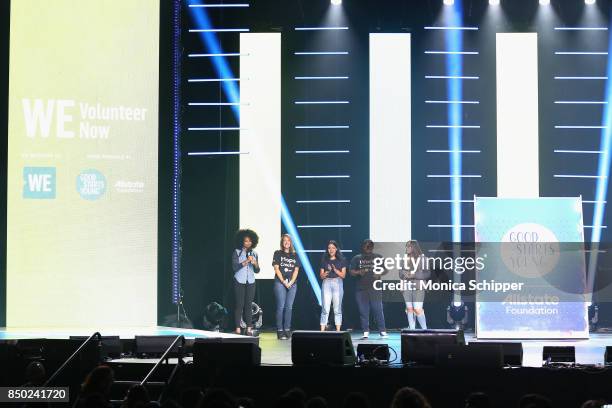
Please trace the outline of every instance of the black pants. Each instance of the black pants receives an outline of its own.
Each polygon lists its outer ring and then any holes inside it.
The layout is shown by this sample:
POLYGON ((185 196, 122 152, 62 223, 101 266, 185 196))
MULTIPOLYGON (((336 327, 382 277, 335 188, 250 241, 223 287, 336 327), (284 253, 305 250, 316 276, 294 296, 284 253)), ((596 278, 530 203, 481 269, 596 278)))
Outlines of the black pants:
POLYGON ((234 315, 236 328, 240 328, 241 316, 248 327, 252 327, 252 304, 255 294, 255 283, 247 284, 242 284, 234 279, 235 306, 234 315))

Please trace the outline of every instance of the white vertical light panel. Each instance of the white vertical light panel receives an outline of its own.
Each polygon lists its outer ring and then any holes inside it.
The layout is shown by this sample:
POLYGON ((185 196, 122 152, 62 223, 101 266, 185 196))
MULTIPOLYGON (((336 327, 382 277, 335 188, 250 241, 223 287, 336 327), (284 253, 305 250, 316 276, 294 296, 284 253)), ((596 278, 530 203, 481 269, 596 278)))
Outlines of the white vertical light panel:
POLYGON ((402 242, 411 238, 411 35, 407 33, 370 34, 369 41, 370 58, 369 62, 370 74, 370 238, 375 241, 384 242, 402 242))
POLYGON ((279 247, 281 228, 281 33, 242 33, 240 37, 240 99, 242 104, 240 112, 240 159, 239 222, 241 228, 251 228, 259 234, 259 244, 257 248, 261 270, 257 278, 273 278, 272 259, 273 252, 279 247))
POLYGON ((526 198, 539 196, 538 129, 538 78, 537 33, 496 33, 497 114, 497 197, 526 198))

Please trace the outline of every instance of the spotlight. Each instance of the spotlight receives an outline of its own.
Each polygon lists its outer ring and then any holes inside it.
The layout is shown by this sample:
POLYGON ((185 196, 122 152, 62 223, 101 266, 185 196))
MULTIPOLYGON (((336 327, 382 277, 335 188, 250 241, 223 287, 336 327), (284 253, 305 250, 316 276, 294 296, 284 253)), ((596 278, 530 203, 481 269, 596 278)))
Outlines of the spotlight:
POLYGON ((550 0, 539 0, 540 5, 548 5, 550 4, 550 0))
MULTIPOLYGON (((262 326, 263 322, 263 311, 259 305, 254 302, 252 304, 252 325, 253 330, 257 332, 262 326)), ((241 318, 240 327, 245 330, 247 326, 243 318, 241 318)))
POLYGON ((500 0, 489 0, 489 4, 495 6, 500 4, 500 0))
POLYGON ((228 313, 227 309, 220 304, 216 302, 212 302, 206 306, 204 313, 203 321, 203 325, 206 330, 216 331, 220 331, 223 321, 225 317, 228 313))
POLYGON ((468 309, 466 305, 462 302, 454 302, 447 307, 447 321, 450 326, 458 330, 463 329, 466 324, 468 320, 468 315, 467 313, 468 309))
POLYGON ((330 0, 332 5, 340 5, 342 4, 342 0, 330 0))
POLYGON ((596 3, 596 0, 585 0, 585 4, 588 5, 592 5, 596 3))
POLYGON ((443 0, 443 3, 448 6, 452 5, 454 4, 454 0, 443 0))

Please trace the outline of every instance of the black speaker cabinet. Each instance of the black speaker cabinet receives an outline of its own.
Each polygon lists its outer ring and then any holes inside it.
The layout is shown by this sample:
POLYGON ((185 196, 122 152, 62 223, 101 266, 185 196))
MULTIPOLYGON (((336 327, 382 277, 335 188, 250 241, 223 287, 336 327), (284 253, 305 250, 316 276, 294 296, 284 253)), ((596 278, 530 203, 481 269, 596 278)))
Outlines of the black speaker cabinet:
POLYGON ((436 366, 443 367, 465 367, 490 369, 503 368, 504 364, 503 357, 503 350, 501 345, 491 344, 471 344, 467 345, 459 344, 441 344, 436 346, 436 366))
MULTIPOLYGON (((56 377, 55 383, 50 385, 57 386, 63 384, 73 384, 82 381, 85 375, 102 362, 100 345, 95 341, 90 341, 72 361, 58 377, 56 377)), ((43 349, 43 364, 49 376, 56 370, 82 345, 83 341, 71 339, 45 339, 43 349)))
MULTIPOLYGON (((121 357, 122 349, 121 341, 119 336, 101 336, 101 353, 103 359, 115 359, 121 357)), ((89 336, 70 336, 71 340, 85 341, 89 336)), ((98 341, 95 339, 90 340, 94 343, 98 341)))
POLYGON ((436 360, 436 347, 439 345, 448 345, 465 344, 464 334, 462 330, 403 330, 401 334, 401 351, 402 361, 404 364, 411 363, 422 365, 434 365, 436 360))
POLYGON ((475 347, 485 347, 494 345, 501 347, 503 352, 504 364, 508 366, 522 366, 523 358, 523 348, 521 342, 488 342, 479 341, 477 342, 470 342, 469 345, 475 347))
POLYGON ((355 353, 350 335, 348 332, 295 331, 292 336, 291 347, 292 362, 295 366, 314 365, 341 366, 347 366, 354 365, 356 361, 355 353))
POLYGON ((543 346, 543 354, 542 358, 544 362, 557 363, 575 363, 575 346, 543 346))
POLYGON ((212 367, 249 367, 261 365, 261 351, 257 338, 251 338, 255 341, 239 341, 242 339, 220 338, 196 338, 193 345, 193 356, 196 369, 209 369, 212 367))
MULTIPOLYGON (((176 336, 150 336, 147 335, 143 336, 135 336, 134 341, 135 354, 139 357, 160 357, 170 346, 176 338, 176 336)), ((177 357, 179 347, 181 344, 180 340, 172 349, 170 355, 172 357, 177 357)))

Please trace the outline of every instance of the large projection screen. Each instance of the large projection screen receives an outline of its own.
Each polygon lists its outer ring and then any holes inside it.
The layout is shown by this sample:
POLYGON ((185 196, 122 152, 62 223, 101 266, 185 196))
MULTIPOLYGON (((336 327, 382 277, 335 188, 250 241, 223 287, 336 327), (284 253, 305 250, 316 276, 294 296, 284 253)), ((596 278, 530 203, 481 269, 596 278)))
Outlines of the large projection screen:
POLYGON ((7 327, 111 327, 156 325, 157 316, 157 220, 159 0, 53 0, 12 0, 11 5, 9 95, 7 225, 7 327))

